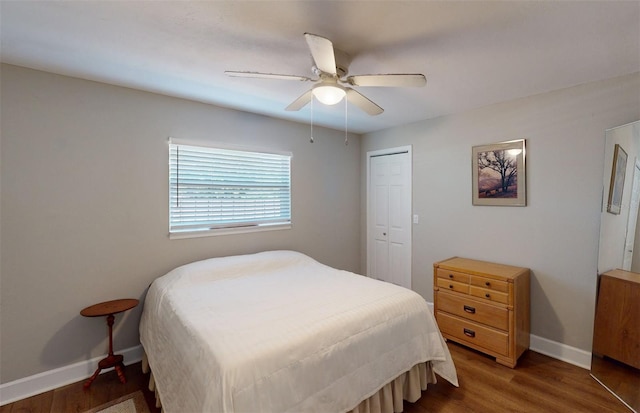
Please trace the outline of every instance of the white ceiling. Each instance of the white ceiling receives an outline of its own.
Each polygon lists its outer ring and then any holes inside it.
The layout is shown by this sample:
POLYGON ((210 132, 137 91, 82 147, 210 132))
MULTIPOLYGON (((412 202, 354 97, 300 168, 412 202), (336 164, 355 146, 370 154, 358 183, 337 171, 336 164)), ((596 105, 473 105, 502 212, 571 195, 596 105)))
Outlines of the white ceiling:
MULTIPOLYGON (((306 82, 225 77, 224 70, 250 71, 311 76, 311 58, 303 35, 304 31, 327 37, 339 48, 353 56, 349 74, 402 73, 425 73, 428 82, 425 88, 356 88, 386 110, 383 114, 371 118, 352 105, 348 107, 349 131, 363 133, 580 84, 640 71, 640 1, 545 2, 507 1, 165 1, 0 1, 1 55, 2 62, 169 95, 306 123, 311 119, 308 106, 299 112, 287 112, 283 109, 312 85, 306 82)), ((328 107, 314 104, 314 123, 338 129, 344 129, 344 104, 328 107)))

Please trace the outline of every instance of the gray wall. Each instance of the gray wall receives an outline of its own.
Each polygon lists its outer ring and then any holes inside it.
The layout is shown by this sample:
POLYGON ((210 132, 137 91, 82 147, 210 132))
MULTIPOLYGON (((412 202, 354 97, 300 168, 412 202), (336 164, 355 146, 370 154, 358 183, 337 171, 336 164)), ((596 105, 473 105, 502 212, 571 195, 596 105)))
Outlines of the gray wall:
MULTIPOLYGON (((413 287, 429 301, 433 300, 433 262, 453 256, 459 256, 528 267, 532 270, 531 295, 531 324, 532 334, 590 352, 592 334, 596 280, 605 129, 640 119, 640 74, 636 74, 556 91, 466 112, 363 135, 361 169, 363 190, 366 183, 366 151, 413 144, 413 213, 420 215, 420 223, 413 226, 413 287), (502 207, 472 206, 471 177, 471 146, 522 138, 526 138, 527 207, 502 207)), ((364 217, 367 197, 362 197, 362 268, 366 269, 366 231, 364 217)))
MULTIPOLYGON (((168 97, 5 65, 1 73, 1 253, 0 350, 1 383, 7 382, 105 354, 107 347, 105 320, 80 317, 79 311, 87 305, 117 298, 141 298, 150 282, 178 265, 199 259, 271 249, 292 249, 301 251, 328 265, 359 272, 360 237, 360 137, 353 135, 345 147, 343 132, 314 127, 315 143, 309 144, 309 126, 264 117, 168 97), (292 186, 293 230, 179 240, 168 240, 168 156, 167 137, 222 142, 292 152, 292 186)), ((116 320, 114 346, 119 350, 139 344, 137 326, 142 305, 116 320)))

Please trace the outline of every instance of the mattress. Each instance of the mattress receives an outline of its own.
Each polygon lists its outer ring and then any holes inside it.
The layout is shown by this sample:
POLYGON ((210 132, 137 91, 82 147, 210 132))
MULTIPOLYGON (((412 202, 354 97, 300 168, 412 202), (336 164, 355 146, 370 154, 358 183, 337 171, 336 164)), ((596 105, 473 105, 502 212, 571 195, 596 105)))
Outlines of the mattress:
POLYGON ((141 341, 154 374, 155 382, 165 412, 342 412, 349 411, 416 364, 428 362, 435 373, 457 386, 457 377, 451 356, 424 299, 411 290, 326 266, 303 254, 291 251, 270 251, 256 254, 211 259, 184 265, 155 280, 147 293, 140 325, 141 341))

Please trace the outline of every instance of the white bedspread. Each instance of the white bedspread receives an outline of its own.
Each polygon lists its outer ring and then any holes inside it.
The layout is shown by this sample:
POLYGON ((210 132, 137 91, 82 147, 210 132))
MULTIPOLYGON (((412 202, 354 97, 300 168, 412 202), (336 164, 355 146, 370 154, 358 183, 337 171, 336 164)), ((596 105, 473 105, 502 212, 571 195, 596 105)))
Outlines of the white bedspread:
POLYGON ((350 410, 389 381, 419 362, 431 361, 436 373, 457 386, 456 372, 448 350, 424 299, 410 290, 326 266, 302 254, 290 251, 272 251, 258 254, 209 259, 182 266, 155 280, 147 293, 140 326, 141 341, 149 359, 165 412, 342 412, 350 410))

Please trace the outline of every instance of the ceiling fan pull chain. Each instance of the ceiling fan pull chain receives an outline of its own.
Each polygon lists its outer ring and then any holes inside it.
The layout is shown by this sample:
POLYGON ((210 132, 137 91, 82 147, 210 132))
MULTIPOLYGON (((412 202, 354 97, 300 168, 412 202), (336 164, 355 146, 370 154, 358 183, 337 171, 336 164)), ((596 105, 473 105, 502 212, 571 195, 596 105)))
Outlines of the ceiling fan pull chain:
POLYGON ((347 99, 344 99, 345 105, 345 146, 349 145, 348 144, 348 108, 347 99))
POLYGON ((310 123, 310 129, 311 127, 310 134, 310 143, 314 143, 313 132, 313 98, 312 96, 310 104, 311 102, 310 110, 311 108, 310 123))

